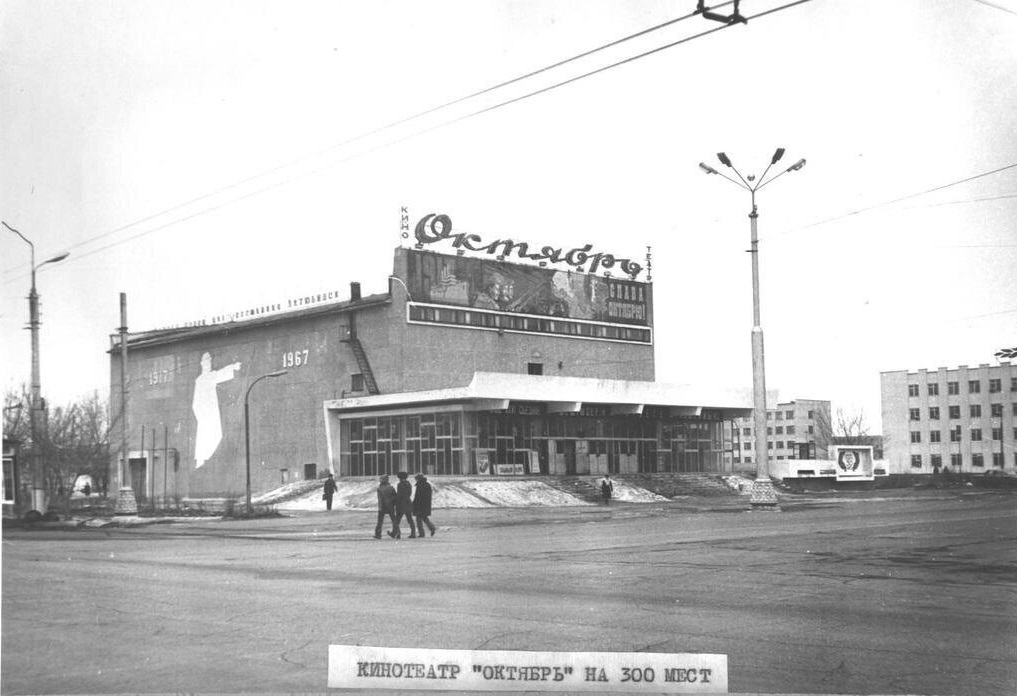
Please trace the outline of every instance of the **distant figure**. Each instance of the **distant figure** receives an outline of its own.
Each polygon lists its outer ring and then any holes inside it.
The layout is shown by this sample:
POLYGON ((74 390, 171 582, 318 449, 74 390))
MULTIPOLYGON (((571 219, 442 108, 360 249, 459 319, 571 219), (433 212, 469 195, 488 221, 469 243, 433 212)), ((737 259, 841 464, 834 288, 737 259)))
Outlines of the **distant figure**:
POLYGON ((329 472, 324 485, 323 498, 326 502, 326 507, 329 512, 332 508, 333 497, 337 491, 337 485, 331 472, 329 472))
POLYGON ((424 538, 424 526, 426 525, 430 532, 431 537, 435 534, 436 528, 429 519, 432 509, 432 488, 426 477, 419 472, 415 477, 416 481, 416 489, 413 501, 413 513, 416 519, 418 538, 424 538))
POLYGON ((241 363, 235 362, 217 370, 212 370, 212 358, 206 351, 201 358, 201 372, 195 380, 192 407, 197 424, 195 434, 195 467, 200 468, 214 453, 222 438, 222 431, 220 407, 217 389, 218 384, 233 379, 236 372, 241 368, 241 363))
POLYGON ((91 492, 91 488, 90 484, 86 482, 83 487, 82 491, 85 497, 89 497, 91 492))
MULTIPOLYGON (((378 510, 378 514, 374 537, 376 539, 381 539, 381 533, 383 522, 387 516, 392 520, 393 526, 395 523, 395 512, 396 492, 389 482, 389 475, 382 475, 379 479, 380 483, 377 489, 378 510)), ((391 531, 388 535, 392 536, 391 531)))
POLYGON ((400 523, 404 515, 409 525, 410 533, 410 538, 416 538, 414 522, 412 515, 413 507, 412 498, 412 487, 407 479, 408 475, 405 471, 401 471, 396 474, 399 479, 396 490, 396 511, 393 523, 393 528, 389 535, 395 538, 401 538, 400 523))
POLYGON ((605 474, 600 484, 602 499, 605 505, 609 504, 613 493, 613 484, 609 475, 605 474))

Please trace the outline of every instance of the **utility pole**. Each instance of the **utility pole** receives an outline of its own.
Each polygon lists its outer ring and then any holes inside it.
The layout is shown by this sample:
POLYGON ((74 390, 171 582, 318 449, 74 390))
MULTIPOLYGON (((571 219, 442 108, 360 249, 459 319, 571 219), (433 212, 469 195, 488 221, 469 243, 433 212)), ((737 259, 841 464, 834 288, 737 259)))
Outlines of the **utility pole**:
POLYGON ((115 514, 137 514, 137 502, 131 483, 129 464, 128 437, 128 378, 127 359, 128 355, 127 342, 128 335, 127 320, 127 302, 126 293, 120 293, 120 325, 119 329, 120 353, 120 374, 121 388, 120 392, 121 418, 121 451, 119 460, 113 468, 115 475, 113 490, 117 492, 117 496, 114 509, 115 514))
POLYGON ((752 488, 750 503, 754 508, 777 508, 776 492, 770 479, 768 463, 768 449, 763 330, 761 324, 759 283, 758 234, 757 226, 758 212, 755 196, 758 190, 787 172, 800 170, 805 165, 805 159, 800 160, 790 167, 768 180, 764 180, 771 167, 779 161, 785 152, 784 148, 778 148, 758 181, 754 175, 743 178, 724 152, 717 153, 718 160, 737 174, 740 182, 701 162, 698 166, 708 174, 717 174, 751 193, 750 233, 753 304, 753 325, 751 333, 753 383, 753 408, 755 439, 756 478, 752 488))

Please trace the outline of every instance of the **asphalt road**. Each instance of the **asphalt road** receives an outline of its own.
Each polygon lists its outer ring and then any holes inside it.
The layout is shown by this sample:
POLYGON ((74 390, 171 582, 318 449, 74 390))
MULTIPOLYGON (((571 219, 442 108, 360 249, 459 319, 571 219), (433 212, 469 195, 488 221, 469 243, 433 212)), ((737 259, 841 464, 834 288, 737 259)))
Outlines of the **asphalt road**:
POLYGON ((781 513, 712 508, 712 502, 582 508, 435 511, 436 537, 373 540, 373 514, 358 512, 307 512, 291 518, 244 521, 209 520, 129 529, 3 531, 2 693, 237 692, 326 691, 328 644, 496 650, 696 652, 728 654, 730 693, 1013 695, 1017 690, 1017 497, 1012 493, 965 491, 888 492, 860 496, 829 496, 786 502, 781 513))

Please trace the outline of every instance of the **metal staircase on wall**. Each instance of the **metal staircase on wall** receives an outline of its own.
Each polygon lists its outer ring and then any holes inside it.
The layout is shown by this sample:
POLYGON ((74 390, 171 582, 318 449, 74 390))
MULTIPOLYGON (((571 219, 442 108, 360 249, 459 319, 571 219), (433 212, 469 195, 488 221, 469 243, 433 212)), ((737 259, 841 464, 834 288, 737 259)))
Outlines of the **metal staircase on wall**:
POLYGON ((378 394, 380 393, 366 354, 358 338, 353 334, 344 339, 350 346, 356 358, 360 371, 363 376, 365 387, 369 394, 378 394))

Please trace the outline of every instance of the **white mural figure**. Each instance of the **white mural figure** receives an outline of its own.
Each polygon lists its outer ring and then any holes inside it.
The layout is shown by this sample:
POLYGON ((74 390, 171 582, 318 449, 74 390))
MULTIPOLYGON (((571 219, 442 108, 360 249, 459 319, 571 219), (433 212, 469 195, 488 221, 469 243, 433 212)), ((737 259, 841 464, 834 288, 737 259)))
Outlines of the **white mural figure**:
POLYGON ((192 408, 197 424, 195 438, 195 467, 199 468, 213 455, 222 438, 222 431, 220 407, 217 390, 217 384, 233 379, 237 370, 241 368, 241 363, 235 362, 218 370, 212 370, 212 361, 209 353, 205 352, 201 359, 201 372, 195 380, 192 408))

